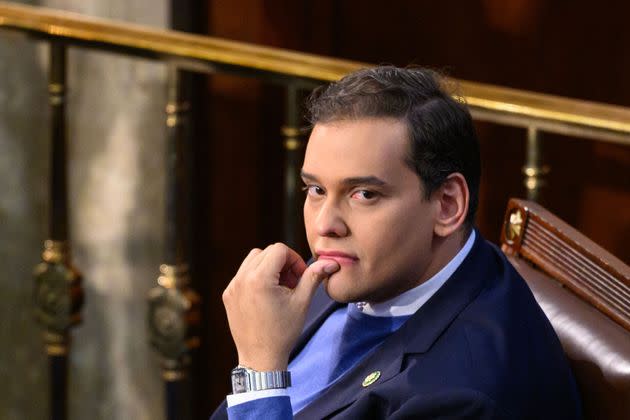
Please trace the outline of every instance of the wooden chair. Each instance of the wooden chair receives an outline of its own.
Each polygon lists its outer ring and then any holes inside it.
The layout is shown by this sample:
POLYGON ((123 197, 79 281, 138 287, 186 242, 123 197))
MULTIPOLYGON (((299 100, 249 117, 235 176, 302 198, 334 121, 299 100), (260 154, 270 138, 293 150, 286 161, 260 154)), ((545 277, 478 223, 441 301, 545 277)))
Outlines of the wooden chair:
POLYGON ((630 267, 600 247, 538 204, 526 200, 511 199, 506 210, 501 238, 502 248, 512 263, 526 281, 557 333, 570 362, 581 393, 585 419, 630 419, 630 267))

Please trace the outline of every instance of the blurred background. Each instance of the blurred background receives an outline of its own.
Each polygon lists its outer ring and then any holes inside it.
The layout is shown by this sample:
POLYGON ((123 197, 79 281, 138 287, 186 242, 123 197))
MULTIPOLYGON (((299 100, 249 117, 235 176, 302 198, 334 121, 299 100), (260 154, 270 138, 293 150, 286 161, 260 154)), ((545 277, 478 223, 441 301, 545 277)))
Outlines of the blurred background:
MULTIPOLYGON (((54 0, 21 2, 161 28, 167 28, 370 63, 415 64, 436 68, 455 78, 630 107, 630 30, 627 25, 630 8, 628 1, 546 0, 393 1, 341 0, 54 0)), ((69 226, 73 260, 84 276, 85 302, 82 325, 72 331, 72 349, 69 364, 69 419, 165 419, 163 388, 158 358, 150 346, 146 320, 148 291, 156 284, 165 245, 165 115, 167 68, 162 63, 73 48, 68 54, 68 138, 69 226)), ((191 209, 184 217, 191 230, 188 240, 192 286, 202 297, 200 344, 192 365, 192 418, 206 418, 230 390, 229 370, 237 363, 220 296, 249 249, 282 240, 283 203, 283 150, 280 130, 285 118, 284 89, 255 79, 223 75, 195 75, 192 79, 191 209)), ((49 161, 50 155, 46 49, 44 44, 2 29, 0 33, 0 264, 4 268, 0 281, 0 419, 39 419, 48 417, 48 371, 41 330, 33 318, 33 268, 40 261, 43 241, 47 238, 49 161)), ((630 262, 630 147, 545 133, 543 139, 544 163, 552 169, 538 201, 626 263, 630 262)), ((525 197, 522 172, 526 137, 522 129, 477 122, 483 165, 478 228, 487 239, 497 242, 508 197, 525 197)), ((303 238, 297 247, 306 252, 303 238)))

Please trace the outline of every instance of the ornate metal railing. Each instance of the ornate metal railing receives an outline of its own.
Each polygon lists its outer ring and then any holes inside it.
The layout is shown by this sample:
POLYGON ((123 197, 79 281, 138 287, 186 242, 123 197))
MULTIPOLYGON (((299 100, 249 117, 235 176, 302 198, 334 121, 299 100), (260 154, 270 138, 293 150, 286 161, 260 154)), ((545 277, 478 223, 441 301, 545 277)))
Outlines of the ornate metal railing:
MULTIPOLYGON (((50 238, 46 241, 43 262, 36 271, 38 316, 46 331, 46 344, 51 360, 51 407, 53 419, 63 419, 66 415, 66 356, 68 352, 70 328, 79 321, 82 298, 79 274, 72 267, 66 226, 68 217, 65 166, 65 66, 67 48, 80 47, 163 61, 169 66, 167 112, 165 128, 167 132, 166 246, 157 286, 150 293, 149 316, 152 342, 163 358, 163 375, 167 391, 167 418, 178 418, 181 413, 177 408, 182 399, 182 382, 185 378, 190 351, 198 345, 199 298, 189 286, 187 253, 182 222, 187 185, 184 155, 189 104, 180 97, 180 83, 182 72, 226 73, 262 79, 286 87, 286 119, 281 131, 285 153, 285 193, 284 236, 289 245, 297 243, 298 221, 295 210, 299 205, 297 196, 298 168, 304 140, 300 127, 299 104, 300 92, 339 78, 346 74, 370 64, 336 59, 221 39, 110 21, 37 7, 0 2, 0 28, 18 31, 48 42, 50 47, 50 75, 49 90, 52 119, 51 135, 52 157, 50 238)), ((540 151, 541 133, 557 133, 615 143, 630 145, 630 109, 465 81, 456 80, 475 119, 525 128, 527 137, 523 175, 529 199, 536 199, 548 168, 544 164, 540 151)))

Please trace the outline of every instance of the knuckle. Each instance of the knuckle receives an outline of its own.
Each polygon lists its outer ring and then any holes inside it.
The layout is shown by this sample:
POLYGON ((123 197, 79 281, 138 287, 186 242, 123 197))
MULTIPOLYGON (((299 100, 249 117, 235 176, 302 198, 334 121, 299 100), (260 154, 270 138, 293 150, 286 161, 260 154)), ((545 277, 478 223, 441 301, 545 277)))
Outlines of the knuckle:
POLYGON ((289 249, 288 246, 283 243, 279 242, 276 242, 273 246, 273 248, 274 252, 278 255, 285 255, 287 254, 289 249))
POLYGON ((226 303, 234 299, 235 289, 238 289, 238 281, 239 281, 238 277, 234 277, 226 287, 223 292, 222 295, 222 299, 224 303, 226 303))

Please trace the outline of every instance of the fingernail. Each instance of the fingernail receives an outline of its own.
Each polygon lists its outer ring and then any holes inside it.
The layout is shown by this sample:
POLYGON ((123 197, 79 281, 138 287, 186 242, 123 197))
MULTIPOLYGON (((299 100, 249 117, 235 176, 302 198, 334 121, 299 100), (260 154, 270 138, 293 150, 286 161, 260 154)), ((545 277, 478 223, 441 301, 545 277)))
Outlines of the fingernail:
POLYGON ((335 272, 339 269, 339 265, 336 263, 332 263, 330 264, 326 264, 328 265, 324 266, 323 271, 327 274, 331 274, 335 272))

